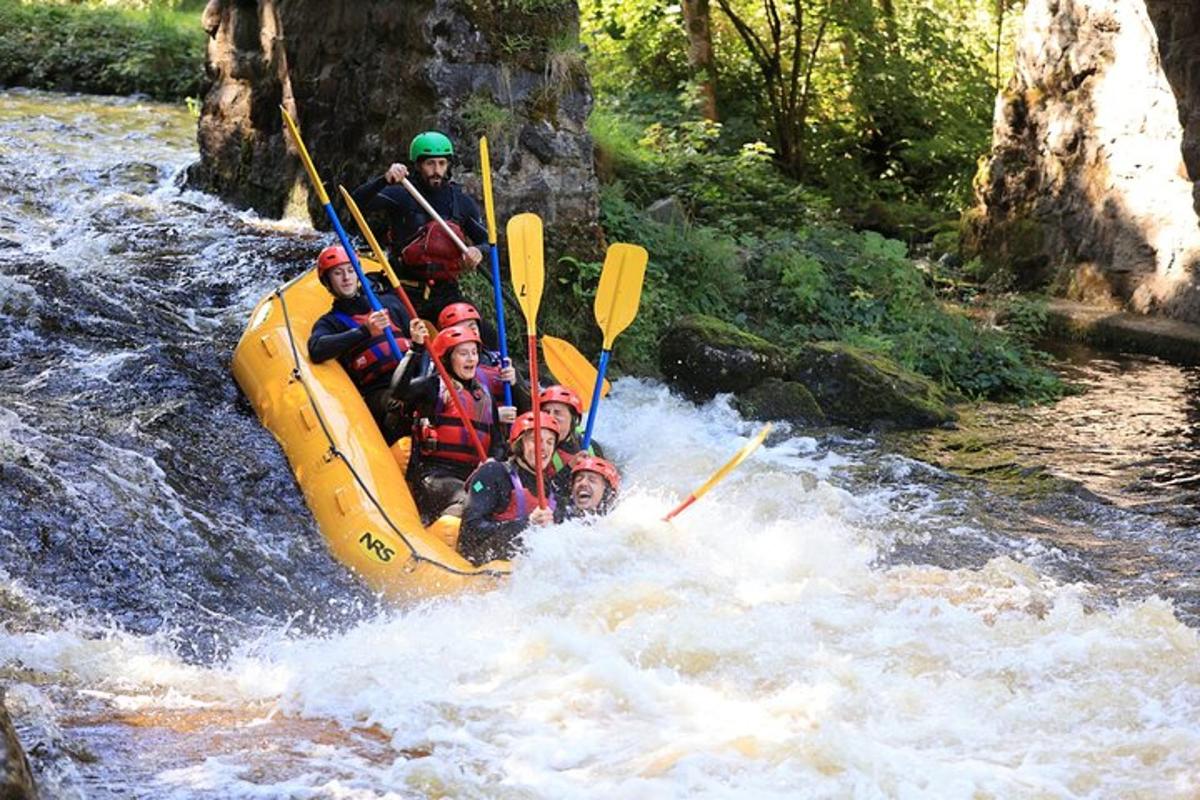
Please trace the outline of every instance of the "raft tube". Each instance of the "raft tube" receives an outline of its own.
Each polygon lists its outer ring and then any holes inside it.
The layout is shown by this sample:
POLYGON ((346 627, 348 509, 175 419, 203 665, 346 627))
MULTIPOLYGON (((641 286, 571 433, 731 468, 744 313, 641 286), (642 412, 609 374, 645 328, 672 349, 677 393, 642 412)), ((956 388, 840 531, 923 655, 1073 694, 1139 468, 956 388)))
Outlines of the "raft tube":
MULTIPOLYGON (((401 466, 407 461, 407 439, 389 448, 356 388, 336 359, 315 365, 308 359, 307 340, 316 321, 330 309, 331 297, 312 269, 260 300, 234 353, 231 370, 262 422, 281 444, 316 522, 334 556, 362 577, 370 588, 395 600, 410 600, 491 587, 512 569, 509 561, 498 560, 476 567, 455 551, 459 520, 446 516, 427 528, 422 525, 401 466)), ((363 259, 364 271, 379 266, 363 259)))

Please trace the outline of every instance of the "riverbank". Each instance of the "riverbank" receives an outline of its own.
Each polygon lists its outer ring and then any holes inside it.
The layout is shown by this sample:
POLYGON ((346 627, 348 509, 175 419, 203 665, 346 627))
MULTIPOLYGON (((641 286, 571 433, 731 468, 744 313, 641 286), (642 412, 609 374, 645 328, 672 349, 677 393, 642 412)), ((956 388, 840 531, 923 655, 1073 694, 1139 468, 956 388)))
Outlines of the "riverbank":
POLYGON ((141 94, 157 100, 178 101, 199 96, 203 80, 205 36, 200 24, 200 6, 195 0, 177 4, 157 3, 146 9, 96 7, 45 2, 28 3, 17 0, 0 0, 0 86, 8 86, 114 95, 141 94))

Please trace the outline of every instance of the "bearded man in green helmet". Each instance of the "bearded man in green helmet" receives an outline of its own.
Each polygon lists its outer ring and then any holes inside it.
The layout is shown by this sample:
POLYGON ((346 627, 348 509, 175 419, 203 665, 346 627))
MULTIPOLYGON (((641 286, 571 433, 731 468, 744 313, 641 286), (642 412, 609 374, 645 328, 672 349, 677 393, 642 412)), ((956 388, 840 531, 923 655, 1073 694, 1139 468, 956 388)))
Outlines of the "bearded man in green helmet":
POLYGON ((410 173, 404 164, 394 162, 384 174, 359 186, 353 194, 354 201, 364 210, 386 213, 389 221, 388 238, 391 258, 398 276, 423 319, 436 320, 442 309, 451 304, 466 301, 457 282, 461 271, 477 268, 486 255, 487 230, 482 220, 478 204, 450 179, 455 154, 450 139, 438 131, 425 131, 413 138, 408 152, 415 172, 411 183, 469 247, 463 254, 436 221, 430 217, 401 184, 410 173))

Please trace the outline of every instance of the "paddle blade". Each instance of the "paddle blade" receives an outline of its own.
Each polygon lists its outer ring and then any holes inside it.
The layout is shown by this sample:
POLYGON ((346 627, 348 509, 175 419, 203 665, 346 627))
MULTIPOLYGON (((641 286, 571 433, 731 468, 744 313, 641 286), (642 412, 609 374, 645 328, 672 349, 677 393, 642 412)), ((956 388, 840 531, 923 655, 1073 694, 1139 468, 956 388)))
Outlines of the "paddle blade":
POLYGON ((525 317, 529 334, 536 334, 536 320, 544 285, 543 246, 543 229, 542 220, 536 214, 524 213, 511 217, 506 226, 512 284, 519 304, 525 317))
POLYGON ((608 247, 594 303, 595 318, 604 336, 603 349, 611 351, 614 338, 632 322, 638 311, 648 258, 648 252, 640 246, 623 243, 614 243, 608 247))
POLYGON ((485 213, 487 225, 489 243, 494 246, 497 241, 497 231, 495 218, 488 144, 487 137, 480 137, 479 145, 480 159, 480 167, 482 175, 482 184, 485 206, 485 213))
MULTIPOLYGON (((551 336, 541 336, 542 350, 547 366, 558 383, 571 389, 581 398, 584 413, 590 409, 593 391, 598 373, 596 368, 569 341, 551 336)), ((612 386, 607 379, 603 382, 601 396, 606 396, 612 386)))

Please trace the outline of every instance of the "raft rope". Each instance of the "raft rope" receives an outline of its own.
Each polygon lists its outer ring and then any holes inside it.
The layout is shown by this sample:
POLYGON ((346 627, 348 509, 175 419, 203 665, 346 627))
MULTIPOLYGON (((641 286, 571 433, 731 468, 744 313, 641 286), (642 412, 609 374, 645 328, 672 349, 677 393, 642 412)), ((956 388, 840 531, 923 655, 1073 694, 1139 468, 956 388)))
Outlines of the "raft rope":
POLYGON ((300 369, 301 362, 297 345, 283 292, 284 286, 275 290, 274 294, 278 298, 284 317, 285 327, 295 366, 292 372, 293 379, 299 382, 303 387, 329 445, 329 459, 338 458, 344 463, 360 488, 379 512, 392 530, 409 550, 410 559, 417 562, 424 561, 437 566, 449 573, 469 577, 482 575, 492 577, 503 576, 507 573, 491 570, 470 572, 458 569, 421 555, 410 541, 407 535, 393 522, 379 501, 367 486, 349 459, 338 449, 314 396, 300 369))

